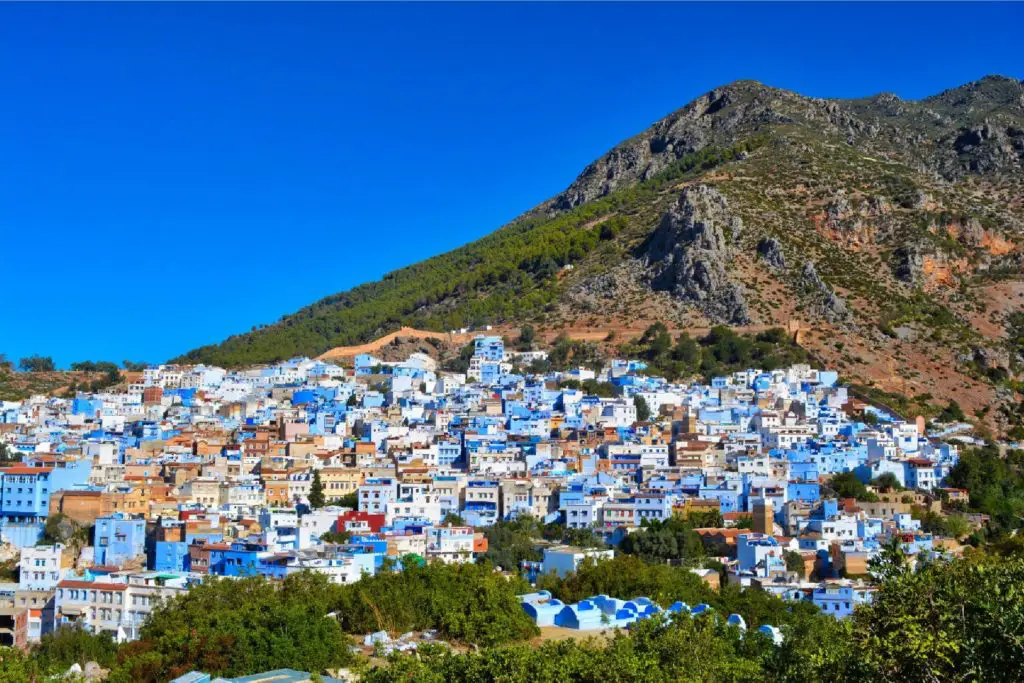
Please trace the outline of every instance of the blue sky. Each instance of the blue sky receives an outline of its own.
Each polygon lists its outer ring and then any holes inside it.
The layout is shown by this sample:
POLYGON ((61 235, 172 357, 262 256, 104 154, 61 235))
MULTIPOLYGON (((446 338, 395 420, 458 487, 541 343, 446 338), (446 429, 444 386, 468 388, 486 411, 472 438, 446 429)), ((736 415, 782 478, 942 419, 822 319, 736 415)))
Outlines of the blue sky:
POLYGON ((4 304, 0 319, 0 351, 13 358, 35 353, 53 356, 60 366, 81 359, 158 361, 286 314, 322 297, 484 235, 563 188, 595 157, 696 96, 733 79, 751 79, 821 97, 863 96, 887 90, 914 99, 993 73, 1024 77, 1020 36, 1024 4, 753 4, 202 4, 0 4, 0 269, 4 304))

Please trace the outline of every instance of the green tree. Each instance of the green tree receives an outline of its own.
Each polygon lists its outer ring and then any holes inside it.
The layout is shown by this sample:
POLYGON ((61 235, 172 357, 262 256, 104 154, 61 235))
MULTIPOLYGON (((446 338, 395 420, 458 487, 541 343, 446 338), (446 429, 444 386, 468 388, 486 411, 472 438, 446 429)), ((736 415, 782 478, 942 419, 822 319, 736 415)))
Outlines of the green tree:
POLYGON ((348 543, 351 539, 352 534, 346 530, 339 531, 330 531, 322 533, 319 537, 320 543, 341 544, 348 543))
POLYGON ((641 343, 646 345, 647 349, 646 356, 648 359, 656 362, 664 358, 672 347, 672 340, 665 325, 659 322, 654 324, 647 328, 640 339, 641 343))
POLYGON ((15 451, 7 444, 3 442, 0 442, 0 464, 7 464, 15 462, 20 462, 22 458, 21 454, 15 451))
POLYGON ((308 499, 311 508, 318 509, 324 507, 326 503, 323 484, 318 470, 314 470, 308 499))
POLYGON ((673 518, 662 522, 656 520, 646 523, 638 530, 626 536, 620 543, 619 550, 624 553, 638 556, 649 561, 684 560, 692 564, 698 564, 705 556, 704 546, 700 537, 694 530, 691 521, 684 521, 673 518))
POLYGON ((851 471, 835 474, 829 482, 828 486, 834 491, 836 496, 840 498, 854 498, 861 501, 877 501, 877 496, 868 490, 865 484, 851 471))
POLYGON ((117 653, 117 645, 108 633, 91 633, 72 625, 43 635, 39 642, 32 651, 32 657, 42 670, 63 672, 76 663, 84 667, 87 662, 94 661, 104 668, 110 668, 116 663, 117 653))
POLYGON ((947 535, 956 539, 961 539, 971 534, 972 528, 966 517, 961 514, 950 514, 946 516, 946 523, 947 535))
POLYGON ((482 530, 488 542, 488 548, 482 559, 507 571, 517 571, 523 561, 540 561, 543 557, 538 543, 542 536, 542 529, 538 520, 528 515, 523 515, 513 520, 499 521, 482 530))
POLYGON ((381 571, 354 584, 336 587, 327 601, 347 632, 362 633, 379 630, 398 633, 414 630, 436 629, 445 637, 459 642, 488 646, 530 638, 537 633, 536 627, 523 610, 516 595, 530 591, 529 583, 517 578, 510 578, 493 570, 489 564, 418 564, 404 561, 402 572, 381 571))
POLYGON ((640 422, 644 422, 650 419, 651 415, 651 410, 645 399, 639 394, 634 394, 634 405, 636 409, 637 421, 640 422))
POLYGON ((953 467, 947 479, 948 486, 969 490, 969 509, 989 515, 990 519, 987 529, 989 538, 997 538, 1020 528, 1024 522, 1024 451, 1012 450, 1003 455, 995 445, 977 449, 967 449, 961 453, 958 463, 953 467))
POLYGON ((26 372, 52 372, 56 370, 55 364, 51 357, 47 357, 35 355, 33 356, 24 357, 19 360, 19 369, 26 372))
POLYGON ((872 485, 879 490, 883 492, 898 491, 904 489, 896 475, 890 472, 885 472, 872 481, 872 485))
POLYGON ((876 555, 869 560, 868 567, 872 576, 882 582, 900 578, 911 572, 901 543, 897 537, 892 537, 881 549, 876 555))
POLYGON ((700 346, 688 334, 684 333, 678 337, 675 345, 672 350, 672 359, 682 364, 689 372, 695 372, 700 365, 701 351, 700 346))
POLYGON ((333 499, 332 504, 339 506, 357 510, 359 505, 358 495, 358 491, 352 491, 340 497, 333 499))
POLYGON ((580 387, 586 394, 605 398, 609 398, 616 395, 616 390, 614 385, 608 382, 602 382, 592 378, 588 378, 581 383, 580 387))
POLYGON ((854 616, 853 638, 864 662, 870 667, 875 681, 1017 680, 1024 669, 1024 649, 1017 646, 1021 633, 1019 624, 1024 623, 1024 602, 1019 589, 1024 581, 1024 560, 980 556, 976 559, 934 562, 913 571, 889 572, 870 605, 858 609, 854 616))
POLYGON ((766 592, 725 585, 719 593, 710 590, 685 569, 646 564, 634 556, 584 565, 564 579, 544 576, 542 583, 562 599, 572 601, 597 593, 653 596, 662 605, 676 599, 691 603, 708 602, 714 615, 739 613, 751 628, 743 636, 722 619, 660 616, 635 623, 627 634, 622 631, 606 639, 546 641, 539 644, 501 644, 461 654, 449 648, 425 646, 414 656, 399 653, 364 674, 365 683, 499 681, 541 683, 560 681, 674 681, 788 683, 834 680, 853 683, 1018 680, 1024 667, 1024 650, 1018 646, 1024 615, 1024 556, 995 558, 980 554, 973 558, 929 563, 918 570, 891 572, 877 591, 871 604, 859 606, 851 619, 838 620, 823 614, 809 602, 785 602, 766 592), (772 624, 782 630, 783 642, 777 645, 755 630, 759 624, 772 624))
POLYGON ((38 663, 20 650, 15 648, 0 646, 0 683, 33 683, 48 679, 50 674, 58 673, 40 669, 38 663))
POLYGON ((466 522, 461 516, 456 513, 449 512, 445 516, 441 523, 442 526, 466 526, 466 522))
POLYGON ((522 350, 531 350, 536 339, 536 331, 534 327, 530 325, 523 325, 520 330, 520 334, 518 340, 518 347, 522 350))
POLYGON ((951 399, 947 405, 939 414, 936 418, 939 422, 966 422, 966 416, 957 402, 951 399))
POLYGON ((460 373, 464 373, 468 371, 471 359, 475 352, 475 344, 471 342, 462 347, 457 356, 446 361, 442 365, 443 369, 450 372, 460 373))
POLYGON ((783 555, 787 571, 796 573, 801 579, 806 578, 806 567, 803 556, 798 552, 791 550, 787 550, 783 555))
MULTIPOLYGON (((597 534, 592 529, 586 528, 582 529, 578 528, 567 528, 560 525, 554 525, 557 527, 553 530, 557 532, 557 528, 561 527, 561 534, 558 540, 567 545, 583 548, 602 548, 607 546, 603 538, 597 534)), ((550 532, 545 528, 545 537, 550 532)))

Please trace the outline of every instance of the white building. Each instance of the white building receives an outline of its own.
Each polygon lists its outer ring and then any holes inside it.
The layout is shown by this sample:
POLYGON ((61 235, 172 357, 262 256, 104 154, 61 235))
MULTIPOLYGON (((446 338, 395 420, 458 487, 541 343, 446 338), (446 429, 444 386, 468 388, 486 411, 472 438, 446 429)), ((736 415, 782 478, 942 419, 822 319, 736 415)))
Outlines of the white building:
POLYGON ((599 561, 603 559, 613 559, 614 551, 610 549, 605 550, 599 549, 585 549, 569 546, 558 546, 545 549, 543 561, 543 574, 554 572, 558 577, 563 578, 568 574, 574 572, 585 559, 593 558, 599 561))
POLYGON ((61 567, 64 546, 60 544, 49 546, 22 547, 19 565, 19 588, 30 590, 49 590, 55 587, 61 579, 64 572, 61 567))

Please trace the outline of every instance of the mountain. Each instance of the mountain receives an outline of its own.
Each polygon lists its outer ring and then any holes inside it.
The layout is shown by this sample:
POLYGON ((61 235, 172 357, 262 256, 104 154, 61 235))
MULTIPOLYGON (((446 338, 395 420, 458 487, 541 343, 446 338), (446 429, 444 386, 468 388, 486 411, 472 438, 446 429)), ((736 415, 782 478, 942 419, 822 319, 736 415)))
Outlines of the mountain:
POLYGON ((1018 337, 1024 345, 1024 321, 1016 318, 1024 292, 1021 271, 1024 236, 1024 84, 1012 78, 991 76, 919 101, 906 101, 888 93, 852 100, 811 98, 751 81, 736 82, 707 93, 596 160, 563 192, 483 239, 315 303, 272 324, 190 352, 174 360, 235 365, 319 354, 335 346, 362 343, 405 325, 441 331, 488 323, 508 329, 526 322, 545 328, 633 329, 658 320, 675 329, 703 328, 722 323, 754 329, 799 324, 802 345, 854 381, 911 398, 888 397, 913 409, 953 398, 1000 428, 1017 422, 1018 337))

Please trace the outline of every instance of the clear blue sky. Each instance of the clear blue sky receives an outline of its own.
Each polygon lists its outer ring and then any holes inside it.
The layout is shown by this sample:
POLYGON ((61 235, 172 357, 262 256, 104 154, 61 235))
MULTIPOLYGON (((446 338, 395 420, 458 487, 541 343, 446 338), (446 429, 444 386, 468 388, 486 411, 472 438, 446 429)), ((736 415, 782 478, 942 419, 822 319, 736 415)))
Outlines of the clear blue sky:
POLYGON ((80 359, 158 361, 281 316, 323 297, 484 235, 567 185, 594 157, 715 85, 747 78, 821 97, 863 96, 886 90, 915 99, 994 72, 1024 78, 1024 5, 598 4, 98 4, 0 3, 0 241, 3 305, 0 321, 0 351, 14 358, 34 353, 52 355, 61 366, 80 359))

